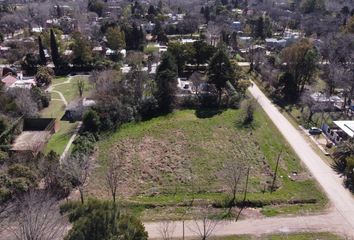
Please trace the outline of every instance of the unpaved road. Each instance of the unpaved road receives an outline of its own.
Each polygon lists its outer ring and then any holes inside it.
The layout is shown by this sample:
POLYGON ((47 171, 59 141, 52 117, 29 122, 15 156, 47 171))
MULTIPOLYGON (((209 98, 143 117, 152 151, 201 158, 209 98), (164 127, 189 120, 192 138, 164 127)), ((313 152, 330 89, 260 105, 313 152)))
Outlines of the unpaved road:
MULTIPOLYGON (((282 217, 268 218, 253 220, 252 219, 235 222, 221 222, 216 228, 213 235, 220 236, 242 234, 249 234, 256 235, 276 233, 305 232, 303 231, 322 232, 335 232, 349 237, 354 238, 354 201, 351 193, 343 187, 342 180, 317 154, 306 140, 294 126, 288 121, 254 83, 249 89, 250 93, 255 97, 261 106, 282 134, 317 181, 330 200, 332 205, 330 213, 322 215, 291 217, 282 217)), ((160 238, 161 223, 156 222, 154 223, 144 223, 150 238, 160 238)), ((196 225, 192 220, 185 222, 185 237, 192 237, 199 236, 191 229, 196 229, 196 225)), ((183 229, 182 222, 173 222, 175 229, 173 236, 177 238, 182 237, 183 229)))

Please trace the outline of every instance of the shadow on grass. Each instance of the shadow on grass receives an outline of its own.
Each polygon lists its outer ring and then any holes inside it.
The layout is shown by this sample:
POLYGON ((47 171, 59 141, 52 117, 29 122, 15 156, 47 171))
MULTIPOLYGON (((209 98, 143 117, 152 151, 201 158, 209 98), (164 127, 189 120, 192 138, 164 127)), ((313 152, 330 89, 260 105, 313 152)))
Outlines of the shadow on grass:
POLYGON ((196 108, 195 115, 199 118, 203 119, 207 118, 211 118, 217 115, 218 115, 222 114, 225 110, 226 109, 212 108, 198 108, 197 110, 196 108))

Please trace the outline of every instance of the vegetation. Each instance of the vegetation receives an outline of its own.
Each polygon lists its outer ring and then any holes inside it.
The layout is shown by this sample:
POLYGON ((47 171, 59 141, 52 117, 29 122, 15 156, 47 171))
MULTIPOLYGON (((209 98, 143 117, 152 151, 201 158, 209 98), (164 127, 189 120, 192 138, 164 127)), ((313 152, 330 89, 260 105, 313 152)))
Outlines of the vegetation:
POLYGON ((69 232, 65 239, 67 240, 80 239, 91 239, 93 240, 98 239, 107 240, 117 238, 143 240, 148 239, 148 236, 141 222, 134 217, 123 213, 120 209, 117 204, 103 201, 91 200, 84 204, 69 203, 65 204, 61 207, 62 212, 69 212, 69 220, 73 223, 73 227, 69 232))
MULTIPOLYGON (((250 129, 238 128, 234 123, 241 111, 227 111, 211 118, 203 119, 198 119, 192 110, 178 112, 141 123, 124 125, 117 133, 105 140, 99 142, 99 151, 100 167, 95 170, 89 184, 90 194, 107 196, 106 192, 100 190, 104 180, 106 168, 110 159, 116 159, 115 155, 124 150, 124 165, 125 173, 123 183, 118 191, 132 195, 131 199, 139 202, 143 205, 150 204, 161 206, 173 206, 182 202, 187 203, 193 199, 204 199, 200 202, 210 201, 216 205, 223 204, 227 194, 216 193, 222 189, 222 182, 218 177, 224 163, 231 159, 236 159, 244 164, 253 166, 250 175, 250 181, 247 199, 252 206, 268 206, 272 208, 272 201, 284 205, 273 208, 277 213, 298 211, 299 208, 290 208, 289 199, 302 202, 314 202, 302 205, 302 209, 318 209, 326 203, 323 196, 317 189, 314 182, 310 180, 291 151, 275 128, 260 110, 255 111, 254 127, 250 129), (278 178, 276 191, 271 194, 269 190, 271 177, 275 167, 276 159, 283 148, 282 161, 278 174, 283 177, 278 178), (190 189, 198 189, 193 193, 190 189)), ((154 211, 150 210, 146 213, 149 219, 154 211)))

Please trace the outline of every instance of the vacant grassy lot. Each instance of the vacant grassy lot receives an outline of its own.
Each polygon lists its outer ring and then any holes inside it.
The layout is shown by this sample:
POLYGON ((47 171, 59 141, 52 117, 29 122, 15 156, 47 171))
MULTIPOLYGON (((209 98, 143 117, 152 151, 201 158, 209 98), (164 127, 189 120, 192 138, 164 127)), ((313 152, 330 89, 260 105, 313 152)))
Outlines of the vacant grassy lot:
POLYGON ((92 175, 88 190, 93 195, 106 198, 108 194, 104 187, 107 159, 121 160, 124 164, 124 182, 120 185, 119 194, 136 207, 140 206, 139 211, 144 219, 156 219, 166 217, 167 213, 172 217, 199 210, 186 207, 187 202, 196 199, 193 205, 201 205, 222 203, 226 197, 225 188, 221 174, 226 161, 234 160, 251 167, 247 199, 255 206, 261 207, 261 213, 268 216, 292 213, 302 213, 322 209, 326 203, 325 198, 309 175, 303 168, 291 149, 277 130, 262 110, 258 109, 255 115, 255 122, 252 128, 246 128, 238 127, 235 122, 241 111, 229 110, 209 118, 198 118, 193 110, 178 111, 165 117, 156 118, 146 122, 126 124, 116 133, 99 143, 98 166, 92 175), (277 158, 281 151, 281 157, 276 184, 277 190, 271 194, 269 188, 272 181, 277 158), (307 204, 293 204, 293 202, 307 202, 307 204), (152 208, 144 210, 144 207, 152 208))
POLYGON ((344 238, 333 234, 331 233, 300 233, 296 234, 289 234, 273 235, 257 237, 251 236, 233 236, 221 238, 214 238, 212 239, 219 240, 343 240, 344 238))

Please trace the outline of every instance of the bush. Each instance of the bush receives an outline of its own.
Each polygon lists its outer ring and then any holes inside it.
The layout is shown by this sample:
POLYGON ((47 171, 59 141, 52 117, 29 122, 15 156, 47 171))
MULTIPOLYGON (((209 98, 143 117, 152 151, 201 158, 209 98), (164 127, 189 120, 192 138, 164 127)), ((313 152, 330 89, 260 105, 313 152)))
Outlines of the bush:
POLYGON ((53 70, 47 67, 41 66, 38 70, 36 75, 35 78, 37 85, 37 86, 41 87, 50 85, 52 81, 52 77, 54 74, 53 70))
POLYGON ((92 132, 96 132, 99 130, 100 124, 100 119, 97 112, 91 109, 84 113, 83 120, 84 129, 87 131, 92 132))
POLYGON ((147 120, 152 118, 158 116, 159 112, 159 108, 157 100, 153 97, 148 97, 146 98, 141 100, 139 106, 138 110, 142 120, 147 120))
POLYGON ((64 204, 61 208, 61 212, 69 212, 69 219, 73 224, 73 226, 64 240, 75 240, 79 239, 92 240, 100 239, 100 240, 123 239, 143 240, 148 239, 148 235, 140 221, 130 215, 122 214, 116 204, 106 201, 90 200, 84 204, 64 204))
POLYGON ((256 109, 256 103, 254 99, 246 99, 248 100, 244 100, 241 104, 241 111, 239 121, 239 123, 243 125, 243 126, 247 126, 252 124, 254 119, 254 113, 256 109))
POLYGON ((94 134, 88 133, 89 134, 84 134, 79 136, 74 142, 74 146, 72 152, 74 154, 82 154, 89 155, 93 153, 95 145, 95 143, 98 139, 94 134))
POLYGON ((0 150, 0 165, 5 163, 5 162, 9 157, 8 153, 0 150))
POLYGON ((34 87, 31 89, 31 93, 32 97, 36 102, 38 106, 39 111, 40 110, 44 108, 48 107, 51 100, 51 98, 50 94, 46 93, 45 91, 38 87, 34 87))

